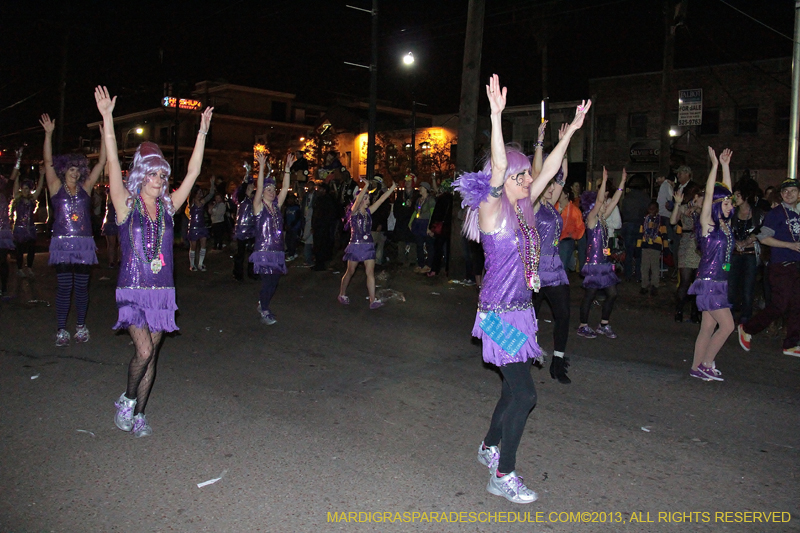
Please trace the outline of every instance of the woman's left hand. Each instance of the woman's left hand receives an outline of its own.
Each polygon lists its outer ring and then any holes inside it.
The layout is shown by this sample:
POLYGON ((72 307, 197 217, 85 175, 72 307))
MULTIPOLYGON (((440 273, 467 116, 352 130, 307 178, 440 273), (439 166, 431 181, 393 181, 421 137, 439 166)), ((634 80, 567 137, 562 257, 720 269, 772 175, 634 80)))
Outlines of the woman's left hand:
POLYGON ((202 113, 201 118, 200 132, 207 134, 209 130, 210 124, 212 118, 214 107, 207 107, 205 111, 202 113))

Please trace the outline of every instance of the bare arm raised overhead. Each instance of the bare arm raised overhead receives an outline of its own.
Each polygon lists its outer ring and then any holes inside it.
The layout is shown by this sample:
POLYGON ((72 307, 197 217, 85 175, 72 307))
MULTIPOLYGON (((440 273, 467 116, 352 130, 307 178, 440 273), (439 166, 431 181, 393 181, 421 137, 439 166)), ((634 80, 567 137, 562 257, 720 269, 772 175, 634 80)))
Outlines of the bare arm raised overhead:
POLYGON ((712 166, 708 176, 705 190, 705 194, 700 215, 700 219, 702 236, 706 237, 712 228, 713 224, 711 212, 713 201, 714 187, 716 182, 716 178, 718 167, 718 160, 715 152, 713 148, 709 146, 708 149, 709 158, 711 159, 712 166))
POLYGON ((195 182, 201 171, 205 144, 213 113, 213 107, 208 107, 202 114, 200 127, 193 152, 188 164, 187 170, 187 174, 180 187, 171 194, 172 202, 176 209, 184 203, 190 194, 195 182))

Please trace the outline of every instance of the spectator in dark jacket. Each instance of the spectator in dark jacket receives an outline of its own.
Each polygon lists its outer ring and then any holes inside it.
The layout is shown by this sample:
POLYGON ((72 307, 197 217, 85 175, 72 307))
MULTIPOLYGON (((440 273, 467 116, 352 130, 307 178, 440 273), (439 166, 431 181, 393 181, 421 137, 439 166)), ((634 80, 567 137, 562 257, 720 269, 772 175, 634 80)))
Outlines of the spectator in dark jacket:
POLYGON ((623 239, 625 250, 624 270, 626 280, 641 279, 641 257, 637 248, 637 240, 641 223, 647 213, 651 199, 646 191, 647 185, 646 180, 638 175, 634 175, 629 182, 629 190, 620 203, 620 212, 622 220, 621 234, 623 239))

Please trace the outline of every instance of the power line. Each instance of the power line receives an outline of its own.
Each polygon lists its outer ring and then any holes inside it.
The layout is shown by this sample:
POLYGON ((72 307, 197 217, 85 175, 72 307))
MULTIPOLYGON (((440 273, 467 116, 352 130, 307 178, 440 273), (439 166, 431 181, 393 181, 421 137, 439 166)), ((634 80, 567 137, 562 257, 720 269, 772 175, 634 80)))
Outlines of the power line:
POLYGON ((722 3, 741 14, 777 34, 789 40, 790 41, 795 42, 793 38, 786 35, 764 23, 752 16, 730 4, 724 0, 718 0, 722 3))

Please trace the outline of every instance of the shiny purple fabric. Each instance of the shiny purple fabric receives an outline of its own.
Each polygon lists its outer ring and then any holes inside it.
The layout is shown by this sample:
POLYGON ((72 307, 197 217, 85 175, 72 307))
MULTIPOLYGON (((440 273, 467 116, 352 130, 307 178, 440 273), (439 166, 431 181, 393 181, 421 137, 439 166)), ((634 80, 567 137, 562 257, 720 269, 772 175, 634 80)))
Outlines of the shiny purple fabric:
POLYGON ((53 206, 53 221, 52 236, 49 251, 50 251, 49 264, 97 264, 96 247, 92 234, 91 217, 91 199, 81 185, 77 186, 77 194, 73 197, 67 192, 66 187, 62 185, 58 192, 50 199, 53 206))
POLYGON ((730 254, 732 247, 732 234, 727 234, 719 227, 711 231, 708 236, 699 238, 701 258, 696 278, 687 293, 696 295, 697 308, 701 311, 710 311, 732 307, 728 300, 728 292, 727 287, 728 271, 724 270, 723 266, 730 263, 730 254))
POLYGON ((119 232, 116 219, 116 213, 114 205, 109 197, 107 200, 105 216, 102 225, 101 234, 105 236, 116 236, 119 232))
POLYGON ((244 240, 255 237, 255 217, 253 213, 253 202, 251 198, 246 198, 238 204, 235 227, 235 238, 239 240, 244 240))
POLYGON ((152 331, 174 331, 178 329, 175 320, 176 303, 173 276, 173 220, 170 214, 166 213, 164 233, 160 250, 165 264, 157 274, 153 272, 143 253, 143 229, 145 224, 144 215, 133 209, 119 227, 121 258, 116 293, 116 301, 119 313, 118 320, 112 329, 120 329, 132 326, 139 328, 148 328, 152 331))
POLYGON ((254 251, 248 260, 254 264, 254 273, 259 274, 286 274, 285 253, 282 213, 278 207, 276 199, 272 205, 274 214, 264 204, 255 219, 255 242, 254 251))
POLYGON ((563 227, 563 219, 553 205, 548 202, 542 202, 535 216, 536 227, 541 243, 540 248, 539 273, 542 287, 565 285, 569 284, 568 278, 559 255, 558 244, 563 227))
POLYGON ((204 213, 206 208, 206 204, 198 205, 193 204, 190 208, 190 215, 188 223, 188 240, 193 242, 203 238, 208 238, 210 235, 209 229, 205 225, 205 220, 204 213))
POLYGON ((481 233, 481 240, 486 258, 485 263, 486 273, 484 277, 479 299, 479 307, 471 334, 483 340, 483 361, 498 366, 503 366, 510 363, 523 362, 529 359, 542 360, 542 353, 536 341, 537 323, 532 306, 532 291, 528 290, 524 278, 524 266, 517 249, 517 237, 509 223, 504 222, 498 230, 491 234, 481 233), (483 319, 481 313, 497 312, 500 318, 511 324, 528 336, 528 340, 515 355, 508 354, 478 326, 483 319))
POLYGON ((594 228, 586 228, 588 245, 587 248, 587 261, 580 273, 584 276, 583 287, 593 289, 602 289, 619 283, 619 279, 615 273, 613 264, 608 261, 608 257, 603 252, 603 247, 604 239, 607 243, 607 228, 598 222, 594 228))
POLYGON ((343 261, 354 261, 359 262, 376 259, 375 247, 371 233, 372 221, 371 214, 367 208, 365 214, 357 213, 351 214, 350 219, 351 238, 343 257, 343 261))
POLYGON ((9 202, 7 198, 4 194, 0 193, 0 249, 5 249, 7 250, 15 248, 14 243, 12 229, 9 212, 9 202))
POLYGON ((32 199, 26 199, 20 198, 13 202, 13 217, 14 221, 13 230, 13 237, 15 242, 20 243, 28 242, 36 240, 36 231, 34 219, 34 214, 36 207, 36 202, 32 199))

